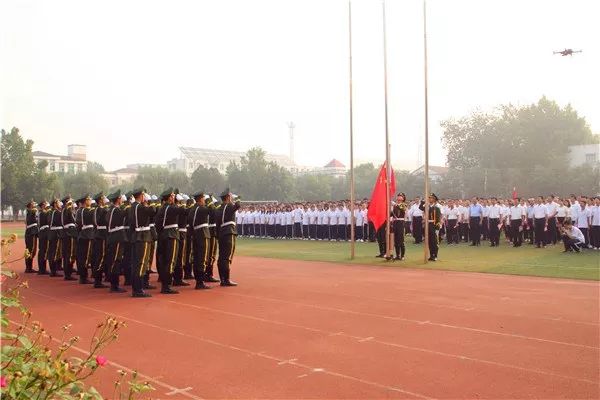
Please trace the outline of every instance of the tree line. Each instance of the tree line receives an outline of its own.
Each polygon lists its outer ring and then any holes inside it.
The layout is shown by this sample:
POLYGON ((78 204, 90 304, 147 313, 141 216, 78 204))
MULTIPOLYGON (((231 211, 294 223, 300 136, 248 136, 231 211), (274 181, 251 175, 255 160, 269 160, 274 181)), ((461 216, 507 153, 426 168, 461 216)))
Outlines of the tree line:
MULTIPOLYGON (((599 135, 593 135, 588 124, 570 105, 563 107, 543 96, 537 103, 523 106, 502 105, 492 112, 477 111, 457 119, 449 119, 441 123, 443 130, 442 140, 447 153, 448 172, 441 180, 431 183, 431 189, 441 197, 510 196, 514 186, 522 197, 541 194, 600 193, 600 171, 598 162, 574 168, 569 167, 569 146, 574 145, 599 143, 599 135)), ((36 200, 69 194, 108 192, 120 189, 125 192, 134 187, 143 186, 151 193, 159 194, 165 187, 172 186, 187 194, 201 189, 207 193, 220 193, 226 186, 247 200, 308 201, 349 199, 349 173, 340 177, 324 175, 295 175, 275 163, 266 161, 264 151, 259 148, 251 148, 239 162, 231 162, 223 175, 215 168, 198 167, 189 178, 183 171, 173 171, 159 167, 141 167, 135 180, 119 187, 110 187, 101 174, 105 171, 101 164, 89 162, 87 171, 75 174, 47 173, 45 163, 35 164, 32 154, 33 140, 24 140, 16 127, 9 132, 2 130, 2 186, 1 198, 3 210, 10 206, 21 210, 32 197, 36 200)), ((367 163, 354 167, 356 199, 365 199, 369 197, 381 166, 367 163)), ((395 172, 396 187, 411 198, 423 194, 423 178, 403 170, 395 172)))

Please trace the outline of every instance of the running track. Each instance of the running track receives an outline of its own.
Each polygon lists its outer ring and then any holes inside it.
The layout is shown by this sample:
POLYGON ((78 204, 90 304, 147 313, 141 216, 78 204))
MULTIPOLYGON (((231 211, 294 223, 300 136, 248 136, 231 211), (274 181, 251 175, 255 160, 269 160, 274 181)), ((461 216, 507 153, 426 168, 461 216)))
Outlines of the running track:
POLYGON ((151 398, 169 399, 250 398, 372 399, 391 398, 489 398, 576 398, 599 399, 599 282, 376 267, 237 257, 232 268, 232 277, 241 284, 236 288, 215 288, 203 292, 184 287, 179 295, 159 295, 155 289, 151 299, 135 299, 126 294, 116 294, 46 276, 24 275, 30 284, 25 302, 50 333, 59 334, 62 324, 73 323, 73 333, 82 336, 79 351, 84 353, 95 325, 109 313, 128 323, 120 338, 104 352, 111 363, 91 382, 110 398, 116 369, 136 369, 157 388, 151 398))

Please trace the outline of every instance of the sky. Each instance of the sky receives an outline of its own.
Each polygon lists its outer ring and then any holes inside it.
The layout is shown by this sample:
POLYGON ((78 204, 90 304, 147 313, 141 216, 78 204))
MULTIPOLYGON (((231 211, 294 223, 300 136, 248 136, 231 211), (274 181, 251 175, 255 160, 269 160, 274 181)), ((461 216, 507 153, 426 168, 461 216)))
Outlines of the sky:
MULTIPOLYGON (((299 165, 320 166, 335 158, 348 165, 350 156, 348 0, 276 0, 172 1, 136 0, 103 2, 24 0, 0 2, 0 128, 18 127, 24 137, 34 140, 34 149, 64 155, 70 143, 87 144, 88 159, 100 162, 110 171, 132 163, 163 163, 179 156, 178 146, 186 146, 244 151, 257 145, 272 153, 289 154, 288 121, 295 122, 294 158, 299 165)), ((596 133, 600 133, 600 47, 599 0, 427 0, 430 165, 444 165, 446 156, 442 144, 440 122, 479 110, 491 111, 501 104, 530 104, 544 95, 564 106, 570 102, 596 133), (565 48, 582 49, 583 53, 564 58, 551 52, 565 48)), ((424 123, 423 0, 386 0, 388 123, 392 162, 397 168, 414 169, 423 159, 424 123)), ((355 163, 370 161, 380 164, 385 158, 385 115, 382 0, 352 0, 353 133, 355 163)))

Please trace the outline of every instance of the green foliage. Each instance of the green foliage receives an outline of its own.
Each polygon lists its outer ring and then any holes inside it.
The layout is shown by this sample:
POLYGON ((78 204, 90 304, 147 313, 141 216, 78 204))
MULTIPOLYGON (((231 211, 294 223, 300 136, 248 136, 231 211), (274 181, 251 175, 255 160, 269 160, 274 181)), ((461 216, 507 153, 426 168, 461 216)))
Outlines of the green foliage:
POLYGON ((598 136, 594 136, 583 118, 569 105, 563 108, 543 96, 536 104, 519 107, 510 105, 501 106, 496 113, 475 112, 458 120, 452 119, 442 122, 444 146, 448 152, 447 159, 450 170, 442 185, 444 196, 500 195, 505 196, 516 186, 520 194, 529 195, 540 193, 567 193, 571 191, 582 193, 596 192, 598 188, 598 170, 591 167, 576 171, 568 167, 568 146, 598 142, 598 136), (579 190, 567 190, 567 186, 579 190))
POLYGON ((77 197, 86 193, 94 194, 102 191, 106 193, 108 189, 108 185, 105 179, 97 172, 91 171, 81 172, 74 174, 59 175, 62 182, 61 195, 65 195, 69 194, 75 197, 77 197))
POLYGON ((225 179, 215 167, 208 169, 203 166, 199 166, 191 175, 190 182, 193 192, 200 190, 206 193, 220 193, 225 187, 225 179))
POLYGON ((159 194, 168 187, 178 188, 183 193, 191 191, 190 181, 186 174, 181 171, 170 171, 166 168, 162 167, 143 167, 138 170, 138 175, 131 186, 124 191, 127 191, 133 188, 142 186, 146 188, 148 193, 159 194))
POLYGON ((101 174, 101 173, 105 173, 105 169, 102 164, 98 163, 99 162, 88 161, 87 164, 87 171, 90 172, 95 172, 101 174))
MULTIPOLYGON (((16 235, 1 240, 2 254, 0 276, 2 289, 0 318, 2 329, 0 336, 2 341, 0 365, 1 369, 0 376, 2 383, 0 389, 0 397, 13 400, 22 399, 38 399, 42 400, 59 399, 71 400, 80 399, 103 399, 96 389, 86 385, 85 381, 109 361, 99 353, 118 337, 119 331, 126 325, 112 317, 108 317, 96 327, 87 355, 83 358, 71 356, 81 338, 75 336, 67 338, 71 325, 63 325, 61 338, 55 338, 46 332, 40 322, 32 320, 32 315, 21 302, 21 290, 28 288, 27 282, 19 279, 17 274, 6 267, 10 264, 30 256, 26 250, 24 256, 9 262, 11 244, 16 241, 16 235), (8 318, 17 319, 20 314, 21 320, 17 322, 8 318)), ((135 371, 126 391, 122 390, 120 384, 126 373, 119 371, 121 377, 116 381, 113 399, 133 399, 138 395, 154 389, 146 382, 139 382, 135 371)))

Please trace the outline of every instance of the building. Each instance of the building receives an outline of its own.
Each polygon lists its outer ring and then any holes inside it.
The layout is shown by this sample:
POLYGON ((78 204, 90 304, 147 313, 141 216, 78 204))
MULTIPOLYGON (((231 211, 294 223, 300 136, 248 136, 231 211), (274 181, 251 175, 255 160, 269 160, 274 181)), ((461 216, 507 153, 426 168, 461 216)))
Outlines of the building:
POLYGON ((133 169, 138 170, 138 169, 147 167, 152 168, 167 168, 167 164, 146 163, 145 163, 136 163, 132 164, 127 164, 126 167, 128 169, 133 169))
POLYGON ((580 166, 585 165, 596 165, 600 164, 600 144, 589 144, 585 145, 577 145, 568 147, 569 165, 571 168, 580 166))
MULTIPOLYGON (((441 166, 429 166, 429 177, 432 182, 439 182, 445 177, 448 172, 449 168, 441 166)), ((424 165, 411 172, 411 175, 416 176, 424 176, 424 165)))
POLYGON ((345 165, 338 160, 332 159, 329 163, 322 167, 298 167, 296 174, 299 175, 319 175, 332 176, 337 178, 346 176, 348 170, 345 165))
POLYGON ((87 163, 86 146, 84 145, 70 144, 72 145, 68 145, 68 152, 66 156, 52 154, 41 151, 36 151, 32 152, 34 162, 38 163, 45 161, 47 162, 46 171, 50 173, 54 172, 75 173, 87 171, 87 163))
POLYGON ((134 168, 123 168, 110 172, 102 173, 101 175, 107 182, 110 188, 111 187, 133 182, 137 178, 138 174, 138 170, 134 168))
MULTIPOLYGON (((232 162, 240 164, 241 158, 245 156, 246 152, 185 147, 179 147, 180 153, 180 158, 173 159, 167 163, 168 169, 172 171, 183 171, 189 176, 200 166, 207 168, 216 168, 221 174, 225 174, 228 165, 232 162)), ((288 156, 272 154, 268 153, 264 155, 267 162, 274 162, 295 174, 297 167, 288 156)))

